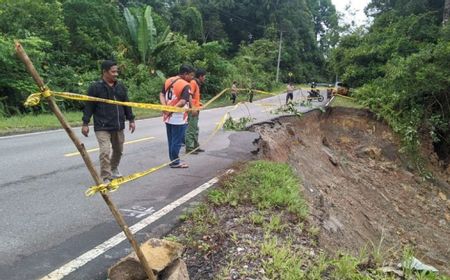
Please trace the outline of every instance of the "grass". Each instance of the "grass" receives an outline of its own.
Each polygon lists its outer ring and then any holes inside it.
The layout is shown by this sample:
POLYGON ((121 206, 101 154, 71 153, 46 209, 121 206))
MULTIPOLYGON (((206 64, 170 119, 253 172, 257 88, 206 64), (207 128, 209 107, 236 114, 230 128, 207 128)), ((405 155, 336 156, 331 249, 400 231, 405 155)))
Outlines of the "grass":
MULTIPOLYGON (((208 193, 206 201, 199 205, 186 216, 182 226, 183 238, 169 237, 188 245, 191 257, 187 259, 198 258, 202 265, 213 266, 207 277, 203 274, 198 276, 194 275, 192 279, 282 279, 286 280, 309 279, 315 280, 324 279, 370 279, 389 280, 400 279, 394 275, 382 272, 377 268, 393 263, 381 252, 383 237, 378 244, 372 244, 372 249, 355 256, 339 252, 334 255, 327 255, 315 245, 320 232, 319 228, 309 223, 307 205, 300 192, 301 183, 288 164, 265 161, 252 161, 239 168, 237 172, 222 180, 221 185, 208 193), (310 255, 310 251, 317 252, 310 255), (212 264, 210 260, 215 260, 212 264)), ((419 273, 406 268, 402 271, 407 276, 401 279, 450 280, 446 276, 430 273, 419 273)), ((414 255, 408 247, 403 254, 403 259, 407 259, 414 255)), ((199 267, 199 264, 194 262, 193 267, 199 267)))
POLYGON ((343 97, 339 96, 335 96, 331 104, 332 107, 345 107, 350 108, 361 109, 365 108, 364 106, 359 104, 353 99, 343 97))
MULTIPOLYGON (((0 117, 0 135, 6 135, 39 131, 63 128, 56 117, 53 113, 45 113, 37 115, 31 114, 26 114, 10 117, 8 118, 0 117)), ((70 111, 68 112, 63 112, 63 114, 68 123, 73 127, 80 126, 82 125, 82 112, 76 112, 70 111)), ((137 119, 141 119, 160 116, 160 112, 137 108, 134 108, 133 112, 137 117, 137 119)))
POLYGON ((291 167, 284 163, 276 163, 265 161, 255 161, 248 164, 244 170, 228 181, 224 182, 224 189, 217 192, 221 192, 224 198, 223 203, 228 203, 233 206, 239 203, 249 202, 256 206, 261 210, 275 208, 286 210, 297 216, 299 218, 303 218, 307 216, 308 210, 306 203, 302 197, 300 190, 300 181, 295 175, 291 167))

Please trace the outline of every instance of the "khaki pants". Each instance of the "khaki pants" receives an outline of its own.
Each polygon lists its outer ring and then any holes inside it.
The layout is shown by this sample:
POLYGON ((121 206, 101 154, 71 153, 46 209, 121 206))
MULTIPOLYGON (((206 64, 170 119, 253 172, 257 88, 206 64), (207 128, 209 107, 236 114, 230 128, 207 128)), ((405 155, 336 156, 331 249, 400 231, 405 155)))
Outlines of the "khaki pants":
POLYGON ((186 139, 185 143, 186 147, 186 151, 188 152, 195 149, 200 146, 199 145, 198 139, 199 133, 199 128, 198 126, 199 116, 192 116, 192 112, 189 112, 188 121, 188 127, 186 133, 186 139))
POLYGON ((111 170, 117 169, 120 162, 123 150, 124 138, 124 130, 118 131, 97 131, 95 132, 99 145, 99 150, 100 170, 100 175, 103 180, 107 179, 111 179, 111 170), (112 156, 111 153, 111 147, 112 149, 112 156))

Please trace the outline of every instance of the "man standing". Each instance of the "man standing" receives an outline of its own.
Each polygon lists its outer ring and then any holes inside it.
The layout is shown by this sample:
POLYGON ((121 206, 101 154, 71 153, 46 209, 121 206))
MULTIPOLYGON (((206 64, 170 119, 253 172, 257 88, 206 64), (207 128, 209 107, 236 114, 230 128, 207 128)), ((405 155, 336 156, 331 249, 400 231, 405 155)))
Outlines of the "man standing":
MULTIPOLYGON (((191 91, 189 82, 193 79, 195 70, 191 66, 183 65, 180 68, 179 75, 166 80, 164 85, 160 94, 160 100, 161 104, 183 108, 189 108, 189 102, 191 91)), ((170 164, 170 168, 188 168, 187 164, 180 161, 179 156, 179 152, 181 148, 183 138, 185 134, 185 130, 188 116, 187 112, 163 112, 163 121, 165 122, 168 141, 170 164)))
MULTIPOLYGON (((199 119, 199 110, 198 110, 188 112, 188 127, 186 133, 186 153, 199 154, 197 153, 205 151, 199 147, 198 137, 199 135, 198 121, 199 119)), ((191 107, 194 109, 200 108, 201 104, 200 100, 201 96, 200 87, 204 84, 206 77, 206 71, 202 69, 198 69, 195 74, 195 79, 191 80, 190 84, 192 101, 191 107)))
POLYGON ((287 87, 286 104, 287 105, 289 101, 293 101, 293 97, 294 87, 292 83, 293 82, 289 82, 288 86, 287 87))
POLYGON ((237 85, 237 81, 233 81, 231 89, 231 96, 232 104, 235 104, 237 96, 238 90, 237 85))
POLYGON ((249 83, 249 87, 248 91, 249 89, 248 96, 249 102, 252 103, 253 101, 254 94, 253 87, 253 86, 252 82, 249 83))
MULTIPOLYGON (((134 116, 131 107, 109 104, 101 102, 86 102, 82 119, 83 123, 81 131, 84 136, 88 138, 89 130, 89 124, 92 114, 94 121, 94 130, 99 145, 100 175, 104 182, 108 183, 111 179, 122 177, 118 169, 123 150, 124 138, 125 119, 129 120, 129 129, 132 134, 135 130, 134 116), (110 157, 111 151, 112 146, 112 154, 110 157)), ((92 84, 88 90, 88 96, 119 101, 129 101, 126 87, 121 82, 117 81, 118 69, 116 62, 110 60, 106 60, 101 64, 102 74, 102 79, 92 84)))

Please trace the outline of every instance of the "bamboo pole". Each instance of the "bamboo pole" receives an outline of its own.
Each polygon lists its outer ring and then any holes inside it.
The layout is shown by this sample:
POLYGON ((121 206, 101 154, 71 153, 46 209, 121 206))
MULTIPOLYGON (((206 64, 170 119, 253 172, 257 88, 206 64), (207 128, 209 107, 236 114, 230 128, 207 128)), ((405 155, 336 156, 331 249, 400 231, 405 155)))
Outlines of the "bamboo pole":
MULTIPOLYGON (((46 98, 46 99, 51 109, 57 118, 80 153, 92 177, 97 185, 102 183, 101 179, 96 170, 83 144, 75 134, 65 119, 58 106, 55 102, 52 96, 46 97, 46 98)), ((107 193, 101 193, 102 197, 112 213, 114 217, 134 249, 147 275, 149 280, 157 280, 138 244, 122 216, 112 201, 107 193)), ((31 75, 41 91, 43 92, 46 88, 42 79, 36 70, 32 62, 19 42, 16 42, 15 46, 17 55, 25 65, 27 70, 31 75)))

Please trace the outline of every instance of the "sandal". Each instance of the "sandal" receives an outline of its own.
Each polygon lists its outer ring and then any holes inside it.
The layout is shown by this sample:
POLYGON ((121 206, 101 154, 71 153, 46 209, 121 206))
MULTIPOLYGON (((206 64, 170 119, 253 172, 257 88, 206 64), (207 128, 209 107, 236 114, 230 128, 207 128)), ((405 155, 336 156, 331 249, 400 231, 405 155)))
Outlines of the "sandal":
POLYGON ((174 168, 188 168, 189 166, 185 163, 181 163, 176 165, 172 165, 169 167, 174 168))

